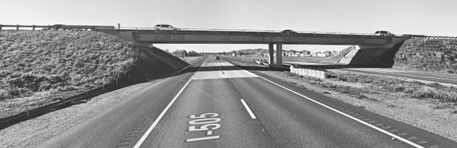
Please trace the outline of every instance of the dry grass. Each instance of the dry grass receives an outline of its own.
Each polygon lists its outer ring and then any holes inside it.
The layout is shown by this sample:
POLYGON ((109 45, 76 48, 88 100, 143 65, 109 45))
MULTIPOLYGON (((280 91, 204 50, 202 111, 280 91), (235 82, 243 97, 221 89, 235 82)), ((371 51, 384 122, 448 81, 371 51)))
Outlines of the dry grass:
POLYGON ((61 98, 85 91, 107 84, 114 82, 117 77, 127 74, 139 55, 139 49, 128 43, 116 37, 102 33, 86 31, 61 31, 50 30, 46 31, 0 31, 0 109, 0 118, 25 109, 24 108, 25 103, 32 106, 37 106, 55 101, 56 98, 61 98))
MULTIPOLYGON (((366 95, 371 94, 379 94, 379 92, 392 93, 400 94, 398 96, 419 99, 433 99, 445 103, 453 103, 457 104, 457 88, 449 86, 445 86, 437 83, 428 83, 430 84, 414 81, 407 81, 399 78, 387 77, 378 75, 349 72, 346 71, 342 72, 328 72, 328 79, 323 80, 310 77, 296 76, 306 80, 310 83, 326 89, 350 95, 349 96, 361 99, 377 100, 366 95)), ((254 57, 223 57, 229 60, 247 62, 251 64, 255 64, 253 61, 254 57)), ((295 75, 291 73, 288 73, 288 75, 295 75)))
POLYGON ((410 39, 405 41, 401 48, 396 54, 394 61, 395 61, 394 68, 416 70, 432 71, 453 73, 457 73, 457 40, 447 39, 410 39))

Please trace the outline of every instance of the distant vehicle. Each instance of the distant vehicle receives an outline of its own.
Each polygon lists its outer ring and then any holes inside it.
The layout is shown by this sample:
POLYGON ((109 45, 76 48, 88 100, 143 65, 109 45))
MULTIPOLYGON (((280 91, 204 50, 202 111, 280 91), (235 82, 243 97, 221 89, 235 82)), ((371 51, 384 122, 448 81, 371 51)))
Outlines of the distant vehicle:
POLYGON ((402 37, 415 38, 425 38, 428 36, 424 35, 410 34, 403 34, 402 37))
POLYGON ((220 59, 217 55, 215 58, 215 60, 219 60, 220 59))
POLYGON ((158 24, 153 27, 155 30, 174 30, 175 31, 180 30, 180 29, 167 24, 158 24))
POLYGON ((297 32, 290 29, 285 29, 287 30, 283 30, 282 33, 287 34, 297 34, 297 32))
POLYGON ((384 36, 389 35, 394 35, 388 31, 380 30, 381 31, 376 31, 375 34, 378 35, 384 36))

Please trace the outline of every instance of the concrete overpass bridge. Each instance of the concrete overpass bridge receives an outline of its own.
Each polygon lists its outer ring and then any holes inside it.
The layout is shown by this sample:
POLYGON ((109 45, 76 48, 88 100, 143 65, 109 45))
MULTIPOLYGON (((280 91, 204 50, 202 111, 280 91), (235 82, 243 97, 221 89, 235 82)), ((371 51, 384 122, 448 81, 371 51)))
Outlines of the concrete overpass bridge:
POLYGON ((404 41, 412 37, 411 35, 402 36, 390 35, 362 34, 338 33, 297 32, 289 30, 283 31, 255 31, 233 30, 146 30, 135 30, 124 29, 120 30, 101 30, 103 32, 115 35, 127 40, 134 42, 140 45, 151 46, 154 44, 268 44, 269 50, 269 58, 271 66, 282 66, 282 46, 285 44, 306 44, 329 45, 358 45, 359 49, 352 59, 346 64, 361 66, 378 66, 385 67, 392 66, 394 56, 404 41), (276 51, 276 60, 273 56, 276 51))
POLYGON ((340 62, 351 65, 360 66, 368 66, 389 67, 393 65, 393 59, 396 53, 404 41, 410 38, 452 39, 457 39, 456 37, 442 36, 408 35, 398 36, 394 35, 359 34, 349 33, 339 33, 301 32, 297 32, 290 30, 279 31, 257 30, 225 30, 203 29, 188 29, 166 30, 154 30, 151 28, 120 29, 113 26, 68 25, 61 24, 49 25, 8 25, 0 24, 0 31, 4 28, 15 28, 17 31, 20 28, 32 28, 33 31, 36 28, 60 30, 83 29, 103 32, 118 36, 126 40, 131 41, 137 44, 145 46, 151 46, 154 44, 269 44, 270 66, 282 66, 282 46, 285 44, 306 44, 329 45, 356 45, 357 49, 355 53, 350 53, 350 57, 346 58, 340 62), (278 55, 275 60, 273 54, 278 55))

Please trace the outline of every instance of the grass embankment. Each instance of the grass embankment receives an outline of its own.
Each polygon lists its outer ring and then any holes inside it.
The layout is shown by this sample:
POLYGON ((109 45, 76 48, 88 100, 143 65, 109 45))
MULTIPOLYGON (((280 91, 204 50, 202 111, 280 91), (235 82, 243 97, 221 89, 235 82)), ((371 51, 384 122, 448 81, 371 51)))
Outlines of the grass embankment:
POLYGON ((47 31, 0 31, 0 118, 8 116, 24 111, 26 107, 33 108, 47 104, 91 89, 115 82, 118 78, 126 76, 144 56, 139 48, 117 37, 102 33, 87 31, 63 31, 49 30, 47 31))
POLYGON ((405 42, 397 53, 394 59, 395 63, 393 67, 399 69, 420 70, 427 71, 442 72, 453 73, 457 73, 457 40, 449 39, 410 39, 405 42))
POLYGON ((380 94, 380 92, 384 93, 397 94, 400 96, 397 99, 407 98, 422 99, 432 99, 436 100, 440 102, 457 104, 457 88, 453 87, 444 86, 436 83, 423 83, 415 81, 409 81, 403 80, 399 78, 387 77, 376 75, 365 74, 359 73, 337 72, 329 73, 329 80, 332 81, 345 82, 357 84, 364 86, 365 87, 355 87, 336 84, 320 81, 322 80, 316 79, 312 80, 315 84, 319 84, 321 87, 330 89, 337 92, 344 93, 359 99, 380 100, 369 96, 371 94, 380 94))

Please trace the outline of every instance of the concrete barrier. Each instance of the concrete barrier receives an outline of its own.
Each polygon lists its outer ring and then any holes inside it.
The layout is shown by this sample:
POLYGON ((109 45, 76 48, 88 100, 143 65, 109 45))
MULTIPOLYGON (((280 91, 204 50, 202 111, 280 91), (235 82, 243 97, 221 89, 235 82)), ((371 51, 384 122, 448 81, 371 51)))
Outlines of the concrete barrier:
POLYGON ((314 77, 314 78, 325 79, 326 77, 325 71, 312 69, 301 68, 295 67, 292 65, 290 67, 290 72, 296 74, 303 76, 314 77))

